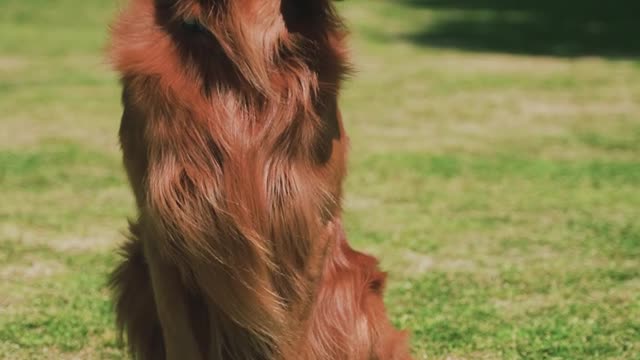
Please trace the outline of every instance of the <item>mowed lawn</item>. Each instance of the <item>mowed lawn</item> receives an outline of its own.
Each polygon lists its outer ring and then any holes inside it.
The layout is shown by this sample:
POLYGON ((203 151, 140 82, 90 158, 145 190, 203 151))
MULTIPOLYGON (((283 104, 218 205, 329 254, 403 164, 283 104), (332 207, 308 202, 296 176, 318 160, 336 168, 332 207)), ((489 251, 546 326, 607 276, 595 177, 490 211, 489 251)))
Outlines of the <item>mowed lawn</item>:
MULTIPOLYGON (((626 41, 604 30, 602 43, 590 43, 570 28, 558 36, 524 9, 453 6, 441 1, 353 0, 338 4, 351 25, 356 73, 345 90, 341 102, 351 139, 350 172, 347 184, 346 223, 353 244, 380 257, 390 276, 386 300, 395 324, 411 331, 416 359, 639 359, 640 347, 640 61, 624 52, 626 42, 632 51, 638 33, 626 32, 626 41), (529 37, 521 38, 516 25, 524 25, 529 37)), ((121 166, 116 137, 120 113, 118 80, 103 59, 107 25, 118 5, 112 0, 0 0, 0 359, 122 359, 124 355, 117 343, 106 277, 117 262, 116 247, 122 241, 127 217, 133 216, 133 202, 121 166)))

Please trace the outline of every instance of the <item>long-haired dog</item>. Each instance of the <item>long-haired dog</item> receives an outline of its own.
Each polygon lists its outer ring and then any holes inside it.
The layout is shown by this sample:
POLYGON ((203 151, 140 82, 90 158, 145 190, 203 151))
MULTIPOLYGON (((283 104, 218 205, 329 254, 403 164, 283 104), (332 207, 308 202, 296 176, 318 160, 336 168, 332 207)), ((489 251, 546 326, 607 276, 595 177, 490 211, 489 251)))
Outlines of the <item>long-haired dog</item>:
POLYGON ((122 79, 124 112, 119 133, 126 168, 137 203, 139 217, 131 226, 131 238, 124 248, 125 259, 112 276, 118 323, 127 338, 130 352, 136 359, 325 360, 369 360, 410 359, 405 334, 394 329, 386 316, 382 298, 385 279, 374 258, 351 249, 344 238, 340 208, 347 144, 337 103, 340 84, 348 69, 344 42, 345 32, 330 0, 132 0, 113 25, 110 56, 122 79))

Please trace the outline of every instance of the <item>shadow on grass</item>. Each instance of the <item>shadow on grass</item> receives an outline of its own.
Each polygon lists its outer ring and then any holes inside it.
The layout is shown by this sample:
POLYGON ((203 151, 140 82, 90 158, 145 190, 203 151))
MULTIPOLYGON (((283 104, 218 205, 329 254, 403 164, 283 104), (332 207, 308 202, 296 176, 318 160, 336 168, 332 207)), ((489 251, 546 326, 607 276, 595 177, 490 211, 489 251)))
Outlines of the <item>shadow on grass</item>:
POLYGON ((434 21, 416 32, 406 35, 408 39, 419 44, 436 47, 448 47, 480 51, 492 51, 534 55, 573 56, 587 56, 636 57, 640 55, 640 0, 614 0, 610 1, 594 0, 400 0, 408 6, 434 10, 434 21))

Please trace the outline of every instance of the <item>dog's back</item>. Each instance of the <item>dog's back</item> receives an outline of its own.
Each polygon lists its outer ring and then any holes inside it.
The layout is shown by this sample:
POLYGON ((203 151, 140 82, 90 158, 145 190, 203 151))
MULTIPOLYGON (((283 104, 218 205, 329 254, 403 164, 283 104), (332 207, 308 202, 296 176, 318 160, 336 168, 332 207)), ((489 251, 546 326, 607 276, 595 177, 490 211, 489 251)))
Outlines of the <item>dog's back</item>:
MULTIPOLYGON (((385 318, 381 297, 384 279, 372 258, 351 251, 344 240, 340 216, 340 201, 347 142, 337 105, 337 95, 347 68, 342 42, 344 33, 329 1, 265 0, 132 0, 113 27, 112 59, 123 80, 123 115, 120 133, 125 165, 139 207, 139 218, 132 227, 132 239, 125 249, 128 258, 113 276, 119 322, 125 330, 133 353, 142 359, 329 359, 397 358, 388 351, 402 342, 385 318)), ((393 351, 401 359, 407 352, 393 351)))

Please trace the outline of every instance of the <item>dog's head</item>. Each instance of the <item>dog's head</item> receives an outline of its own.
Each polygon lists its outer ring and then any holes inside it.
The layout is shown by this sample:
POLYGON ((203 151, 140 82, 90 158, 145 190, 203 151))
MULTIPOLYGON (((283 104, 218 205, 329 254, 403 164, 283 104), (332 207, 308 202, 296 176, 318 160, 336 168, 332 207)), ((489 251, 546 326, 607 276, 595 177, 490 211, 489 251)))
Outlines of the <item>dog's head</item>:
POLYGON ((199 85, 201 89, 230 86, 237 88, 250 88, 268 94, 278 82, 279 73, 301 72, 306 69, 313 73, 319 73, 326 69, 327 64, 333 64, 333 72, 344 73, 345 56, 341 42, 343 29, 330 0, 131 0, 131 6, 123 12, 113 27, 113 39, 111 49, 111 56, 116 67, 124 76, 142 74, 163 76, 167 84, 175 86, 181 81, 199 85))

